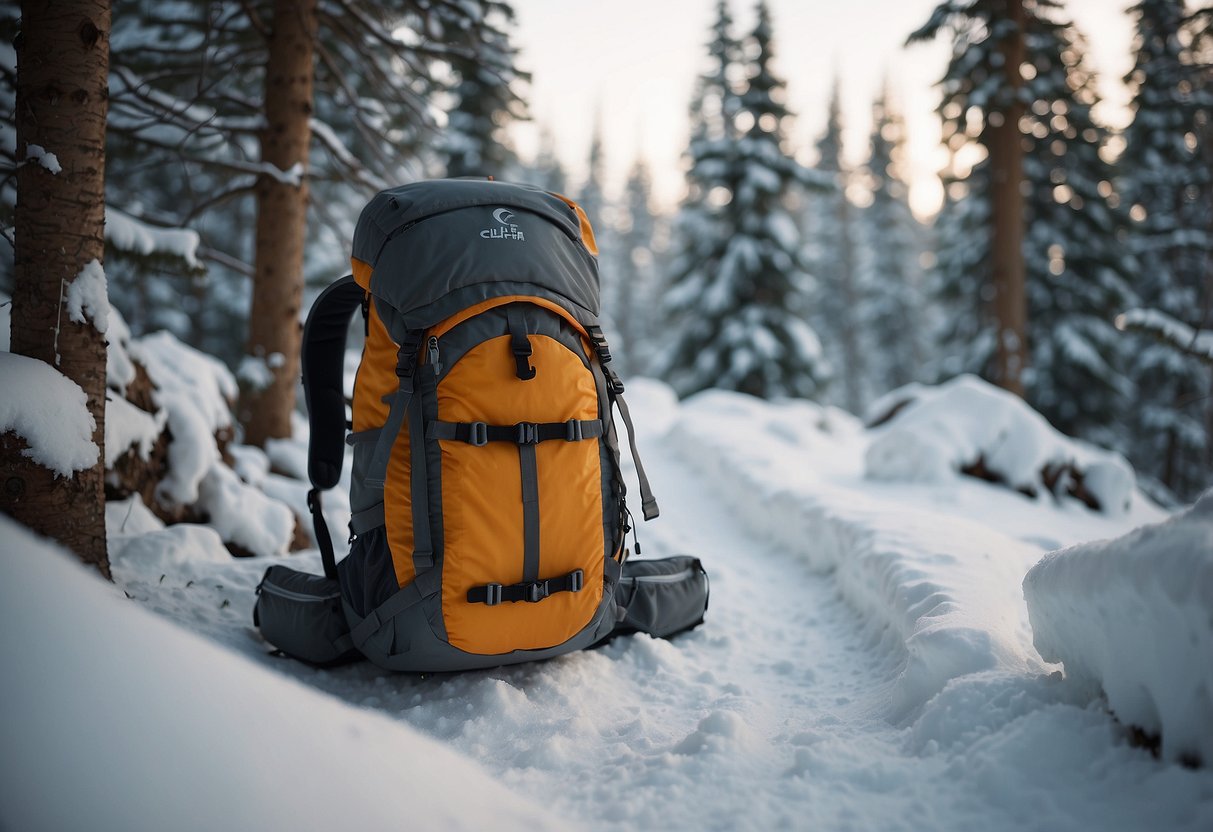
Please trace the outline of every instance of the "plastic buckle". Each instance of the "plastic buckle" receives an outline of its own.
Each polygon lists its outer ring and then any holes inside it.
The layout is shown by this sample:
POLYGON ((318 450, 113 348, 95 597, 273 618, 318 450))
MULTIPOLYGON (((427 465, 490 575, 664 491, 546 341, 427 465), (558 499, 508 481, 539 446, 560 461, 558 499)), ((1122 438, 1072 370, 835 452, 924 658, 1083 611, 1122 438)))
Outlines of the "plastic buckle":
POLYGON ((485 604, 488 606, 494 606, 502 603, 502 592, 503 586, 499 583, 490 583, 485 586, 486 594, 485 604))
POLYGON ((580 441, 584 439, 584 435, 582 423, 576 419, 571 419, 566 422, 566 441, 580 441))
POLYGON ((539 440, 538 435, 537 424, 523 422, 516 425, 517 435, 516 442, 520 445, 527 445, 538 444, 539 440))
POLYGON ((621 395, 624 391, 624 385, 620 377, 614 371, 609 368, 604 368, 607 381, 613 395, 621 395))
POLYGON ((487 424, 484 422, 472 422, 469 427, 469 436, 468 440, 469 444, 478 447, 482 447, 488 443, 487 424))
POLYGON ((548 582, 546 580, 528 584, 525 588, 525 601, 532 603, 536 603, 548 597, 550 593, 548 582))
POLYGON ((570 591, 575 593, 580 591, 583 587, 583 571, 579 568, 570 574, 570 591))

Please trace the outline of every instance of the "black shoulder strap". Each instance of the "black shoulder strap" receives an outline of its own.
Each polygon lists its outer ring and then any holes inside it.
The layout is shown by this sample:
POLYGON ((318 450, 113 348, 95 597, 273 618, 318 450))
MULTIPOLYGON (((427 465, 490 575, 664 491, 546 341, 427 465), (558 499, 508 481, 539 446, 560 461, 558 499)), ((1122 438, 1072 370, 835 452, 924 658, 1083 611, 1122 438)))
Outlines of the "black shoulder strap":
POLYGON ((345 446, 346 409, 343 387, 344 354, 349 323, 354 310, 361 306, 366 292, 348 275, 331 284, 317 298, 309 312, 303 331, 301 363, 304 393, 310 424, 308 459, 308 475, 312 486, 308 501, 312 511, 316 542, 321 551, 326 576, 336 578, 333 548, 320 509, 319 491, 334 487, 340 478, 345 446))

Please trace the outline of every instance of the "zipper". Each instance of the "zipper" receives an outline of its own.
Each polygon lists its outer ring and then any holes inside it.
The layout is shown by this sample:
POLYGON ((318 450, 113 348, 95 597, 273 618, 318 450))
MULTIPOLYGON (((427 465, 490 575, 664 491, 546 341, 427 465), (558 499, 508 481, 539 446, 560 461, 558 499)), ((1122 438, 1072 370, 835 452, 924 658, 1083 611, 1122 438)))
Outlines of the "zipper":
POLYGON ((696 571, 692 568, 688 568, 677 573, 666 575, 628 576, 621 578, 621 581, 630 581, 634 583, 652 583, 659 584, 676 583, 687 579, 693 576, 696 571))
POLYGON ((318 596, 295 592, 276 585, 262 582, 257 588, 258 593, 264 591, 277 596, 288 599, 308 603, 316 603, 333 600, 340 597, 340 591, 329 595, 318 596))

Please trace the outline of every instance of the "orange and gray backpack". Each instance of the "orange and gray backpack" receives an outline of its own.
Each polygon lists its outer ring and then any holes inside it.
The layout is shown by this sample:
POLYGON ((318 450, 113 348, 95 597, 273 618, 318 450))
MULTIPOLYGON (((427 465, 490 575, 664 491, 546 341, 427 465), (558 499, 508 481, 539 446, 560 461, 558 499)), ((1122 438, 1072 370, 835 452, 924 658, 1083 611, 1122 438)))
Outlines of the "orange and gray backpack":
POLYGON ((258 589, 255 619, 266 638, 287 654, 324 664, 360 654, 389 669, 426 672, 470 669, 546 658, 590 646, 620 632, 642 631, 665 637, 700 623, 707 605, 707 578, 695 557, 629 561, 624 539, 631 527, 613 413, 618 408, 631 444, 645 520, 659 514, 635 445, 631 420, 599 321, 599 282, 594 235, 584 212, 570 200, 529 186, 462 179, 424 181, 380 192, 363 211, 354 233, 352 274, 328 286, 312 307, 303 332, 303 383, 310 422, 309 499, 326 574, 324 578, 273 565, 258 589), (320 507, 320 492, 339 484, 346 445, 352 447, 350 553, 337 564, 320 507), (343 388, 346 337, 355 309, 363 315, 365 342, 353 389, 350 423, 343 388))

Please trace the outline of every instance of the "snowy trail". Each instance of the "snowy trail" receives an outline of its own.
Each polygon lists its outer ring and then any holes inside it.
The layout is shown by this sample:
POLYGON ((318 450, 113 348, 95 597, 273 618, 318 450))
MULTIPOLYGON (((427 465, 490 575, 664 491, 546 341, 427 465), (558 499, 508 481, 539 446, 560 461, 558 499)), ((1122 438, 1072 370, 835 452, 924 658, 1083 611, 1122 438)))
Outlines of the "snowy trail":
MULTIPOLYGON (((323 671, 271 655, 250 624, 253 590, 266 561, 187 562, 171 576, 120 574, 121 583, 134 598, 273 669, 362 707, 400 719, 477 762, 511 791, 547 808, 556 818, 602 829, 970 829, 1207 829, 1213 826, 1213 776, 1161 764, 1134 747, 1098 704, 1088 707, 1060 679, 1007 668, 963 675, 907 717, 898 706, 898 684, 908 662, 901 634, 889 621, 867 615, 841 588, 842 575, 814 567, 812 556, 829 532, 805 512, 800 525, 788 525, 791 501, 774 515, 736 499, 738 484, 703 474, 722 463, 715 448, 690 442, 650 441, 644 445, 646 466, 662 501, 663 518, 640 529, 644 554, 650 558, 686 552, 702 557, 712 579, 712 600, 705 625, 668 643, 637 635, 546 663, 424 678, 382 672, 368 663, 323 671), (764 516, 785 524, 780 534, 757 537, 764 516)), ((908 515, 903 494, 866 489, 864 508, 847 521, 855 524, 908 515)), ((845 499, 856 483, 841 475, 820 486, 822 504, 845 499)), ((921 545, 923 530, 906 527, 896 533, 906 547, 921 545)), ((320 570, 315 552, 289 559, 295 568, 320 570)), ((947 538, 946 516, 924 525, 947 538)), ((872 552, 841 552, 856 561, 872 552)))

